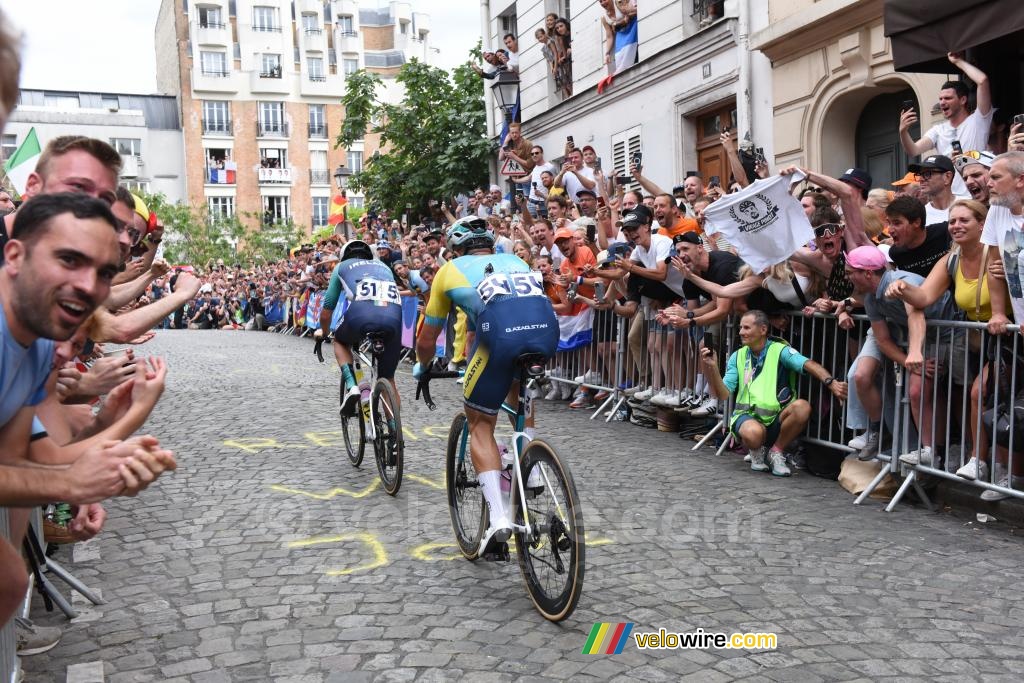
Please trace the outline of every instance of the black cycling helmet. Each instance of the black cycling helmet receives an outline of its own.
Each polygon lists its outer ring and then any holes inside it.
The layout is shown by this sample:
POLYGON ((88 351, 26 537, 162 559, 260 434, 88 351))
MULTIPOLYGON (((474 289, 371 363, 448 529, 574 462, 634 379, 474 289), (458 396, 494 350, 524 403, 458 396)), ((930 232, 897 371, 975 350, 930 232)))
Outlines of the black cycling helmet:
POLYGON ((348 242, 343 246, 340 259, 343 261, 350 259, 360 258, 367 260, 373 260, 374 254, 370 246, 365 242, 361 240, 353 240, 348 242))

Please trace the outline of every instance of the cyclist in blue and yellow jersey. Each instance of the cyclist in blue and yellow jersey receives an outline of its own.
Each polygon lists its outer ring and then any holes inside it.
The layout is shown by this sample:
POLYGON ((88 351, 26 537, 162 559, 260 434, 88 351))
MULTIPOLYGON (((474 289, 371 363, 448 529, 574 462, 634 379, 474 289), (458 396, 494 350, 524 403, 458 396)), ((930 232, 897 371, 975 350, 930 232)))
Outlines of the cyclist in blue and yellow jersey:
POLYGON ((394 385, 394 376, 402 349, 401 340, 402 308, 398 288, 391 270, 387 265, 373 258, 373 252, 368 244, 358 239, 345 244, 341 253, 341 261, 333 271, 320 316, 320 328, 313 334, 318 339, 330 334, 334 310, 342 299, 342 316, 335 329, 333 349, 345 382, 346 394, 342 409, 349 416, 354 415, 359 402, 360 391, 356 381, 351 346, 358 346, 368 333, 381 333, 385 348, 378 361, 378 376, 387 379, 394 385))
MULTIPOLYGON (((501 460, 494 436, 497 415, 503 401, 517 406, 518 391, 515 362, 521 354, 536 353, 549 357, 555 353, 559 337, 559 327, 539 274, 513 254, 494 254, 495 236, 483 219, 472 216, 457 220, 447 231, 448 247, 458 256, 441 267, 434 278, 422 328, 417 338, 417 360, 413 375, 418 379, 425 373, 435 352, 435 343, 453 305, 466 313, 472 350, 464 379, 465 413, 469 424, 471 456, 490 514, 490 524, 481 541, 481 549, 491 541, 506 542, 513 528, 501 490, 501 460)), ((528 406, 526 435, 533 439, 533 414, 528 406)), ((534 488, 541 483, 528 481, 526 486, 534 488)))

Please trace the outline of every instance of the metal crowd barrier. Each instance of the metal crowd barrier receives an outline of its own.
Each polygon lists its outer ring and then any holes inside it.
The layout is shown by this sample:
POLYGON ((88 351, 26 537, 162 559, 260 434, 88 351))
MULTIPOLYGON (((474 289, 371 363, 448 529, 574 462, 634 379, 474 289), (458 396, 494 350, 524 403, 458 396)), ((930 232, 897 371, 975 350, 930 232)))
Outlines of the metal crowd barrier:
MULTIPOLYGON (((875 373, 864 382, 878 389, 883 436, 876 459, 886 464, 854 503, 861 504, 890 475, 903 475, 902 483, 885 510, 892 511, 911 486, 926 505, 932 505, 919 480, 926 474, 1024 499, 1024 465, 1016 487, 1012 475, 1007 486, 999 484, 1003 472, 1012 473, 1020 459, 1014 450, 1024 450, 1024 343, 1018 334, 990 337, 983 322, 927 321, 925 360, 936 367, 935 377, 924 382, 884 356, 875 373), (969 460, 977 442, 987 464, 987 476, 971 480, 956 474, 969 460), (900 456, 920 448, 930 440, 935 458, 916 465, 901 463, 900 456), (1004 436, 992 439, 982 415, 995 415, 1004 436), (991 375, 989 390, 972 393, 973 381, 984 371, 991 375), (915 415, 925 417, 924 430, 915 415)), ((567 386, 562 398, 581 388, 604 399, 594 402, 590 420, 604 414, 608 422, 626 399, 625 389, 638 386, 697 396, 707 393, 697 354, 705 331, 668 329, 650 322, 654 313, 641 309, 632 320, 618 316, 607 332, 594 329, 592 342, 559 353, 549 361, 548 378, 554 387, 567 386)), ((772 335, 782 338, 803 355, 821 364, 836 378, 850 382, 850 396, 846 404, 836 401, 829 390, 810 375, 799 375, 797 395, 811 402, 812 416, 799 440, 804 444, 850 453, 857 451, 846 444, 855 433, 868 431, 869 423, 860 399, 855 375, 871 361, 858 361, 858 354, 872 335, 866 315, 855 316, 853 330, 840 329, 834 316, 793 311, 772 318, 772 335)), ((739 315, 733 315, 712 329, 722 371, 726 359, 739 344, 736 334, 739 315)), ((718 414, 717 423, 693 449, 699 448, 730 423, 731 399, 718 414)), ((725 437, 718 450, 720 454, 730 443, 725 437)))

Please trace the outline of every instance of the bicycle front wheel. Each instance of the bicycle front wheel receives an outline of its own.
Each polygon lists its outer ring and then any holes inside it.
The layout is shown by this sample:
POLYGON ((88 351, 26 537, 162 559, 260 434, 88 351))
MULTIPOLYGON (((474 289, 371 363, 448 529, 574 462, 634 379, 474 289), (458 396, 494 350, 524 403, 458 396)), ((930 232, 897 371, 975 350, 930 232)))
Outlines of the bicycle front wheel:
POLYGON ((468 428, 466 415, 460 412, 453 420, 448 437, 446 460, 446 486, 451 519, 457 543, 465 558, 472 561, 477 559, 480 541, 486 527, 487 517, 480 486, 470 460, 468 428))
POLYGON ((536 485, 525 489, 529 499, 516 505, 515 524, 525 525, 527 518, 531 526, 531 535, 521 531, 514 533, 519 565, 529 594, 536 608, 546 619, 557 622, 566 619, 575 609, 581 594, 585 568, 585 536, 582 511, 571 473, 551 447, 543 441, 534 440, 526 448, 521 460, 521 471, 526 483, 536 485))
POLYGON ((403 471, 404 449, 404 441, 398 399, 390 382, 380 378, 376 383, 372 396, 372 416, 375 428, 375 457, 383 486, 388 495, 396 495, 401 485, 403 471))
MULTIPOLYGON (((339 406, 340 422, 346 453, 353 466, 359 467, 364 457, 365 445, 365 425, 360 408, 357 404, 354 416, 346 416, 339 406)), ((340 406, 343 406, 346 394, 344 378, 340 383, 340 406)))

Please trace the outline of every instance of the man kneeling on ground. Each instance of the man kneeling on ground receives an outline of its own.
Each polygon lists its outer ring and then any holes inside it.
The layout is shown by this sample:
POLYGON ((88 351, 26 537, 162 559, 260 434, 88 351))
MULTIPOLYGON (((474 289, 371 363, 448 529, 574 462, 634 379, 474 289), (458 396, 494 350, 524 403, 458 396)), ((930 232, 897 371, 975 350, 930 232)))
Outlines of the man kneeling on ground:
POLYGON ((736 399, 730 430, 750 452, 751 470, 760 472, 769 471, 776 476, 790 476, 791 472, 785 461, 784 450, 805 427, 811 415, 811 407, 807 400, 795 398, 796 373, 809 373, 821 381, 837 399, 844 400, 847 395, 847 383, 837 380, 822 366, 798 353, 783 340, 768 337, 769 320, 763 311, 751 310, 740 318, 739 335, 742 346, 728 358, 724 380, 720 374, 717 357, 713 350, 701 346, 701 360, 710 391, 718 400, 725 400, 735 391, 736 399))

